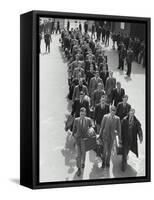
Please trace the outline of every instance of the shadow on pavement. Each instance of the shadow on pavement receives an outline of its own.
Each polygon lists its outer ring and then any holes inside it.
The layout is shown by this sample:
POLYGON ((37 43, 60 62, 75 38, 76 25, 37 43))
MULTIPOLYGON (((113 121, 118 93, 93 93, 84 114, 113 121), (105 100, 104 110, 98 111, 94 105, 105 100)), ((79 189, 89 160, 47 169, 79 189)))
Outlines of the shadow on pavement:
POLYGON ((112 159, 113 167, 112 172, 114 177, 118 178, 121 177, 135 177, 137 176, 137 172, 134 168, 129 165, 127 165, 127 167, 125 171, 126 172, 121 171, 121 158, 122 160, 121 156, 116 156, 112 159))
POLYGON ((110 172, 108 168, 103 169, 97 166, 99 165, 95 163, 93 166, 93 167, 89 175, 89 179, 95 179, 106 178, 110 178, 110 172))

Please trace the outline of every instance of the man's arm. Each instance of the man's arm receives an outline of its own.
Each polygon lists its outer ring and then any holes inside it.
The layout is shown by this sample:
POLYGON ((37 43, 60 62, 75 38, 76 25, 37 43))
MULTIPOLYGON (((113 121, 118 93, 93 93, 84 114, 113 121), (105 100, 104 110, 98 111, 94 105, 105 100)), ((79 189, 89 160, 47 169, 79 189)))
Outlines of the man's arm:
POLYGON ((77 131, 77 124, 76 126, 77 120, 75 118, 73 125, 72 136, 74 136, 77 131))
POLYGON ((119 116, 117 119, 117 128, 119 140, 121 141, 121 124, 119 116))
POLYGON ((76 87, 75 85, 73 92, 72 101, 74 102, 75 101, 76 91, 76 87))
POLYGON ((101 137, 103 131, 105 126, 106 119, 105 115, 102 120, 99 134, 99 137, 101 137))

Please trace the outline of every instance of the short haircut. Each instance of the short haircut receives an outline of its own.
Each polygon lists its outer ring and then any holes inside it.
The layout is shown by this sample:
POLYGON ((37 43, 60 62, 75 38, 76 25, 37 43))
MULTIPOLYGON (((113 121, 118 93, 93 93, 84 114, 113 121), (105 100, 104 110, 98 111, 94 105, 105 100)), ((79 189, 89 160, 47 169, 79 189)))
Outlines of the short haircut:
POLYGON ((126 93, 123 97, 123 98, 127 98, 128 100, 128 95, 126 93))
POLYGON ((132 111, 135 113, 135 109, 133 108, 131 108, 129 112, 132 111))
POLYGON ((80 112, 86 112, 86 108, 85 107, 81 107, 80 110, 80 112))
POLYGON ((116 111, 116 107, 112 105, 110 108, 110 110, 117 112, 116 111))
POLYGON ((121 86, 121 84, 118 80, 117 84, 120 84, 121 86))

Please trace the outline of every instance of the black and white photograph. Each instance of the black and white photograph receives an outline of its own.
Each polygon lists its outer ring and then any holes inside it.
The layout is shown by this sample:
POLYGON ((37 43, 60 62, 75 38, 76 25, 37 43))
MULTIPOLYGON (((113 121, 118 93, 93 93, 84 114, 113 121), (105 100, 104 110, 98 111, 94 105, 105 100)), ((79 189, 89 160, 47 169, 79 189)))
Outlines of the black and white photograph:
POLYGON ((146 91, 145 82, 147 66, 146 65, 146 23, 137 22, 133 22, 105 20, 96 20, 65 18, 39 17, 39 24, 39 96, 40 100, 39 107, 39 183, 62 181, 107 179, 137 177, 142 177, 146 175, 146 155, 145 151, 146 139, 145 123, 146 101, 146 91))

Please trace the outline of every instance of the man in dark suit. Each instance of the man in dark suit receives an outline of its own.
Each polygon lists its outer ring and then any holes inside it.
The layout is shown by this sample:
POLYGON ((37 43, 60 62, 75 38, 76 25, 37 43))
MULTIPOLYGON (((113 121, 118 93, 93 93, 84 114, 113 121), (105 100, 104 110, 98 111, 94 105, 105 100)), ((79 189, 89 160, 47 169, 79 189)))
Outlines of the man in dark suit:
POLYGON ((120 101, 121 103, 125 94, 125 90, 122 88, 121 87, 121 83, 119 82, 117 82, 117 87, 113 89, 112 94, 112 99, 111 103, 115 102, 114 103, 114 106, 118 107, 117 106, 120 101))
POLYGON ((72 111, 71 115, 74 115, 75 113, 75 117, 79 117, 80 115, 80 108, 84 107, 86 109, 86 113, 88 117, 90 113, 89 104, 89 102, 85 99, 85 95, 83 91, 81 91, 80 94, 80 99, 74 101, 74 103, 72 105, 72 111))
POLYGON ((126 54, 127 52, 125 47, 124 44, 123 44, 120 49, 119 52, 119 65, 118 69, 120 69, 124 70, 124 60, 126 56, 126 54))
POLYGON ((121 140, 121 128, 120 119, 119 117, 115 115, 116 111, 116 107, 112 106, 111 105, 110 112, 111 113, 104 115, 104 116, 102 121, 100 130, 99 137, 103 142, 103 146, 104 150, 102 161, 102 168, 109 167, 110 167, 110 162, 111 152, 116 136, 118 136, 120 142, 121 140))
POLYGON ((116 111, 117 116, 121 117, 120 118, 121 121, 125 116, 127 116, 131 108, 131 105, 127 103, 128 99, 128 95, 124 95, 123 98, 123 102, 118 103, 117 108, 117 113, 116 111))
POLYGON ((122 133, 121 137, 122 141, 123 152, 122 157, 122 163, 121 170, 124 171, 126 170, 127 162, 127 157, 129 153, 129 151, 132 151, 138 158, 138 142, 137 144, 138 136, 141 144, 143 140, 143 135, 141 127, 141 123, 139 121, 135 116, 135 109, 130 108, 132 109, 129 111, 129 115, 126 116, 122 121, 121 125, 122 133))
POLYGON ((70 21, 68 19, 67 26, 67 31, 69 31, 70 27, 70 21))
POLYGON ((84 29, 86 34, 88 31, 88 25, 87 20, 84 24, 84 29))
POLYGON ((109 106, 110 105, 106 104, 106 100, 105 97, 102 96, 100 102, 100 104, 97 104, 95 108, 94 115, 94 123, 96 124, 97 134, 99 134, 101 123, 104 116, 104 115, 109 113, 109 106))
POLYGON ((128 49, 126 58, 127 66, 127 76, 130 77, 131 76, 131 72, 133 59, 134 54, 133 56, 133 51, 130 49, 128 49))
POLYGON ((86 155, 85 144, 84 138, 85 138, 89 128, 92 127, 92 123, 90 118, 86 117, 86 110, 83 106, 80 110, 80 117, 76 118, 75 119, 73 126, 72 136, 73 135, 75 137, 77 149, 77 166, 78 170, 77 172, 77 176, 80 176, 81 174, 81 169, 85 167, 85 159, 86 155))
POLYGON ((49 32, 48 32, 44 35, 44 39, 46 47, 46 52, 50 53, 50 48, 51 36, 49 32))
POLYGON ((79 24, 79 31, 82 32, 82 26, 80 21, 79 24))

